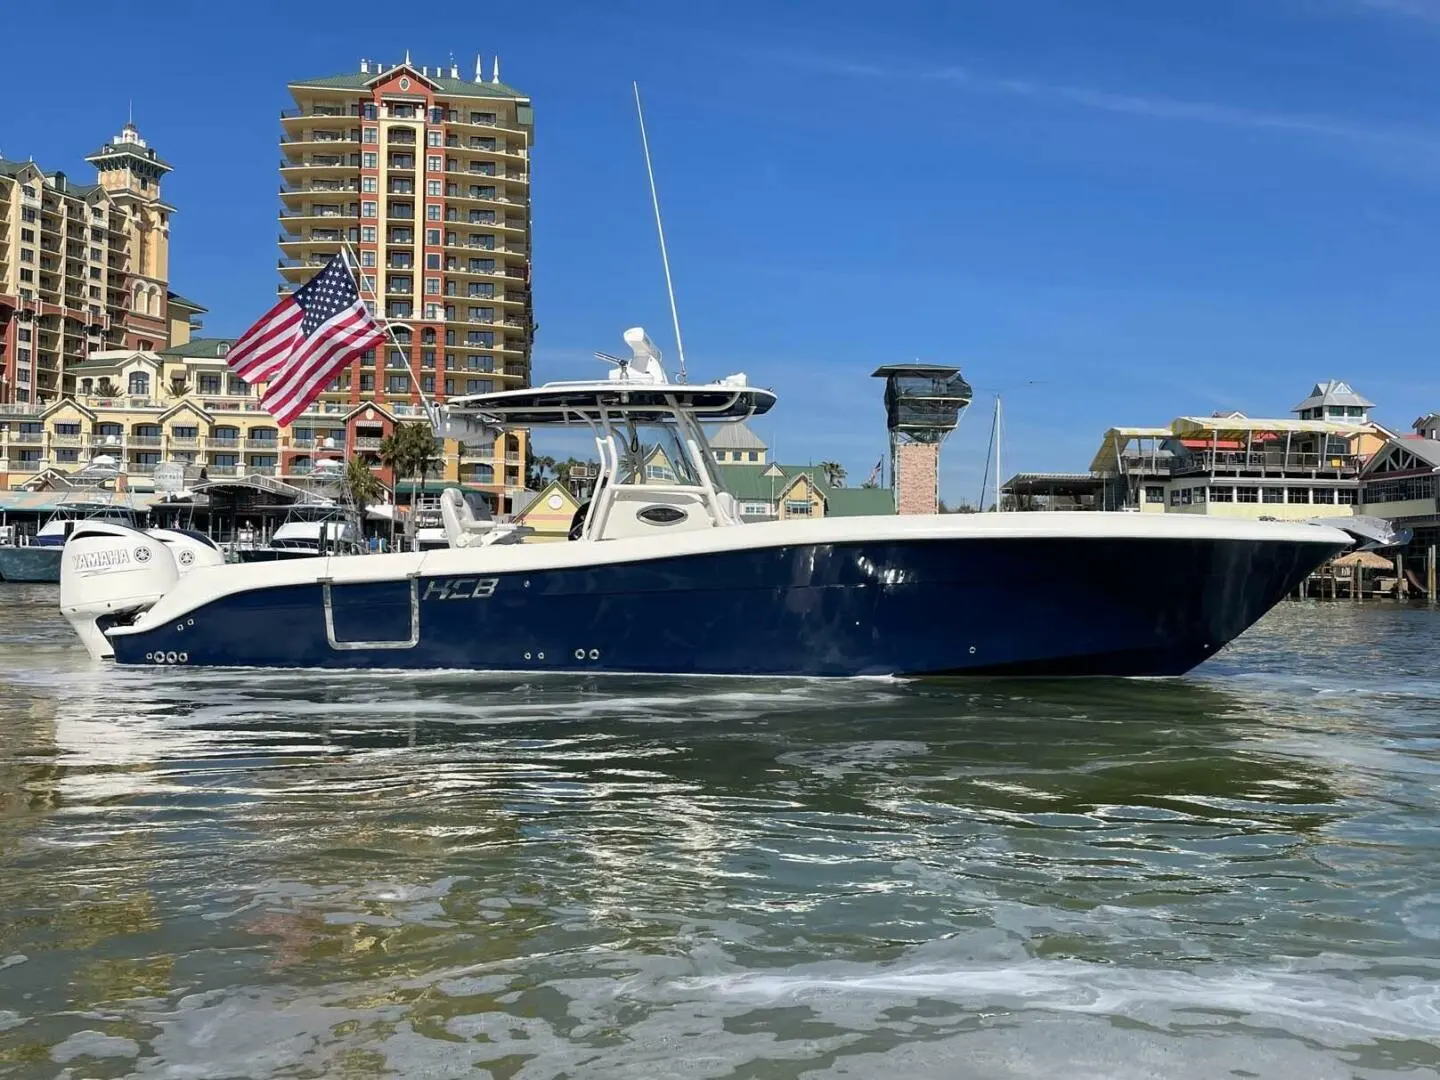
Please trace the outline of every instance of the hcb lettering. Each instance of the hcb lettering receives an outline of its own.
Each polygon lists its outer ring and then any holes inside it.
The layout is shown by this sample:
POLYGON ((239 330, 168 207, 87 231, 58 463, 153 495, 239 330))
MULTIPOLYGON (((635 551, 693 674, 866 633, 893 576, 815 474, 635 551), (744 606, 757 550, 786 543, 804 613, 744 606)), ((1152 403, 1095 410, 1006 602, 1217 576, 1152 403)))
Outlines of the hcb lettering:
POLYGON ((440 581, 430 580, 427 584, 421 600, 458 600, 487 599, 493 595, 498 584, 498 578, 457 578, 440 581))

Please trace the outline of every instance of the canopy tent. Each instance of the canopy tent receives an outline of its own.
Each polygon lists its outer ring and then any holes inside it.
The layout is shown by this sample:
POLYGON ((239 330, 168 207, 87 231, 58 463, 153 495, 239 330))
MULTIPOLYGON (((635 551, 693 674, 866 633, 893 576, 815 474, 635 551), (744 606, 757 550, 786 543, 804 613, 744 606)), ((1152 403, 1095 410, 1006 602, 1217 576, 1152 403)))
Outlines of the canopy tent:
POLYGON ((1090 472, 1095 473, 1115 473, 1120 471, 1119 457, 1125 448, 1132 441, 1138 439, 1149 439, 1162 440, 1170 438, 1174 435, 1168 427, 1122 427, 1109 428, 1103 436, 1101 445, 1090 465, 1090 472))

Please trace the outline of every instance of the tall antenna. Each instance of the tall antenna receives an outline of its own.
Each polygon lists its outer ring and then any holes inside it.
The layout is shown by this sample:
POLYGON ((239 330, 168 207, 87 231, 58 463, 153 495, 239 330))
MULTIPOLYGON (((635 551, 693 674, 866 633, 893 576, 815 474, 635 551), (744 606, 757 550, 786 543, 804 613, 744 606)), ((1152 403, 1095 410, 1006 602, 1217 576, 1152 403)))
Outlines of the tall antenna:
POLYGON ((652 197, 668 295, 675 335, 678 355, 678 382, 686 382, 686 365, 675 294, 664 233, 660 207, 642 109, 638 82, 632 82, 637 110, 644 154, 652 197))

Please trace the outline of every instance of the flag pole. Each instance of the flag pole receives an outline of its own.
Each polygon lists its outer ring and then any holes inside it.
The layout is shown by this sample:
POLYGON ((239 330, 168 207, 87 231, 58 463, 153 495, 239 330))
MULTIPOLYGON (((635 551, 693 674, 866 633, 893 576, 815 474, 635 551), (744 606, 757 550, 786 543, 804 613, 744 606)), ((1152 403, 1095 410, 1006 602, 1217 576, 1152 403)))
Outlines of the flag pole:
MULTIPOLYGON (((437 406, 427 397, 419 377, 411 366, 408 348, 399 341, 390 322, 384 313, 382 300, 372 287, 369 291, 369 297, 375 308, 373 316, 386 334, 394 348, 406 357, 405 371, 409 376, 419 397, 427 421, 436 435, 440 434, 437 406)), ((358 256, 342 233, 342 256, 356 283, 357 289, 364 299, 365 277, 359 264, 358 256)), ((382 363, 377 365, 378 371, 388 372, 388 364, 382 363)))

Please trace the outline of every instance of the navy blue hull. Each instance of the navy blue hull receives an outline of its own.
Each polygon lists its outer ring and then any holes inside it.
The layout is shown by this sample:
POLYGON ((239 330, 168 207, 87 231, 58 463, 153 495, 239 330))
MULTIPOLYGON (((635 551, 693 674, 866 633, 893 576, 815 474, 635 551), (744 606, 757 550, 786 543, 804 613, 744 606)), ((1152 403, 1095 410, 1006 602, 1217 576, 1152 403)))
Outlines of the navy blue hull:
POLYGON ((484 577, 448 576, 332 587, 327 627, 326 592, 322 585, 285 586, 232 595, 196 610, 183 621, 112 638, 118 663, 331 668, 405 668, 824 676, 897 675, 1176 675, 1191 669, 1246 629, 1339 547, 1263 540, 968 539, 793 546, 484 577))

